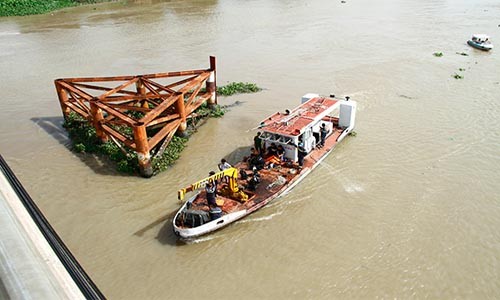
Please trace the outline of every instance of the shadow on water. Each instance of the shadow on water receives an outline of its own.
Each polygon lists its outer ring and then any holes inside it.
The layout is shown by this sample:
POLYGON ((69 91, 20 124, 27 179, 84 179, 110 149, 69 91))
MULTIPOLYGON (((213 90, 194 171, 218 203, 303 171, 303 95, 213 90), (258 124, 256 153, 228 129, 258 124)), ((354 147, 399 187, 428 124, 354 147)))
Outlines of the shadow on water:
POLYGON ((134 233, 137 236, 142 237, 144 233, 154 228, 163 223, 160 229, 155 238, 157 239, 159 243, 163 245, 178 246, 182 246, 187 245, 187 243, 178 238, 174 233, 172 223, 172 221, 177 211, 174 211, 160 217, 156 220, 134 233))
POLYGON ((66 146, 69 149, 71 145, 71 141, 68 137, 67 133, 62 126, 64 119, 63 117, 44 117, 42 118, 36 117, 30 119, 56 140, 61 144, 66 146))
MULTIPOLYGON (((66 131, 62 126, 64 119, 63 117, 35 117, 30 120, 36 124, 71 152, 72 150, 72 145, 66 131)), ((121 173, 116 170, 112 162, 105 158, 92 154, 73 153, 75 157, 79 158, 83 163, 93 170, 96 174, 105 175, 127 177, 134 176, 121 173)))
POLYGON ((223 157, 229 162, 229 163, 234 164, 241 161, 246 157, 250 156, 250 150, 253 146, 254 145, 251 145, 247 146, 239 147, 234 150, 228 154, 223 157))

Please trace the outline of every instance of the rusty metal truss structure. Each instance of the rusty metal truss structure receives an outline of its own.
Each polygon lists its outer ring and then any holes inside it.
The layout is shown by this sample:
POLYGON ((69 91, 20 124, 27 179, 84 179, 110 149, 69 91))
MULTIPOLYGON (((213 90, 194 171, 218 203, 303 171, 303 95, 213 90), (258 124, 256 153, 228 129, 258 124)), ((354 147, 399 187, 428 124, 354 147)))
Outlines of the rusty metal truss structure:
POLYGON ((187 127, 186 119, 206 101, 210 107, 216 104, 216 62, 215 57, 210 57, 210 69, 195 70, 128 76, 55 79, 54 81, 63 115, 66 119, 70 112, 74 112, 86 119, 95 127, 97 135, 102 142, 113 141, 122 149, 127 148, 131 149, 137 153, 141 175, 150 178, 153 174, 151 163, 152 155, 161 155, 164 151, 176 132, 184 134, 187 127), (129 130, 119 130, 128 126, 129 130), (132 132, 128 136, 122 132, 132 132))

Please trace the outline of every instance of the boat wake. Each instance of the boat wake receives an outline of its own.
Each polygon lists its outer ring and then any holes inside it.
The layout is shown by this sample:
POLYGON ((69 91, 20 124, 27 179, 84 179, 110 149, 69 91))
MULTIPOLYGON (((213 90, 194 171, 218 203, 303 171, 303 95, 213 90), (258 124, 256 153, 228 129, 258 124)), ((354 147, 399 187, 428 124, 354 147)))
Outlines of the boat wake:
POLYGON ((246 219, 238 221, 238 223, 244 223, 257 222, 266 221, 270 220, 276 216, 282 215, 283 211, 278 211, 278 212, 265 216, 261 217, 253 218, 246 219))
MULTIPOLYGON (((358 183, 354 182, 347 178, 343 176, 334 176, 337 180, 342 186, 347 193, 352 193, 363 192, 364 188, 358 183)), ((319 165, 324 167, 328 170, 331 175, 335 175, 342 171, 341 169, 337 169, 332 166, 324 161, 322 161, 319 165)))
POLYGON ((210 241, 213 240, 223 237, 225 235, 221 235, 213 234, 215 235, 203 236, 199 237, 190 239, 186 239, 185 238, 184 243, 189 244, 197 244, 210 241))

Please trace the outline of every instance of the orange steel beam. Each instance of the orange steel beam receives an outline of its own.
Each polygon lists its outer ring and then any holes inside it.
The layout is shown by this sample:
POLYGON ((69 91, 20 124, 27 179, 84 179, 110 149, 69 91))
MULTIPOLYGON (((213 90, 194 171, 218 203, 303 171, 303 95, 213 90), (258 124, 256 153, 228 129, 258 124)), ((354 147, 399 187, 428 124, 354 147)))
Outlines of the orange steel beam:
POLYGON ((198 101, 195 102, 189 105, 190 106, 186 108, 186 114, 189 115, 192 113, 200 106, 205 102, 210 99, 211 95, 209 94, 205 94, 205 95, 199 98, 198 101))
MULTIPOLYGON (((146 78, 142 79, 149 85, 151 85, 157 87, 157 88, 165 91, 169 93, 175 93, 176 91, 172 89, 157 83, 146 78)), ((158 91, 154 91, 154 89, 150 89, 152 92, 156 94, 157 92, 158 91)))
MULTIPOLYGON (((92 85, 85 84, 76 82, 72 82, 72 85, 78 87, 90 89, 94 90, 98 90, 107 91, 112 90, 112 88, 103 87, 92 85)), ((122 90, 121 91, 117 91, 117 93, 121 93, 131 95, 136 95, 136 93, 130 91, 122 90)))
POLYGON ((59 84, 64 88, 77 94, 83 98, 87 100, 91 100, 93 97, 93 96, 71 85, 63 81, 56 82, 59 84))
POLYGON ((99 100, 101 100, 117 92, 118 91, 120 91, 129 86, 135 83, 139 80, 139 78, 135 78, 133 79, 128 81, 113 89, 106 92, 98 97, 99 100))
POLYGON ((124 114, 117 110, 113 108, 103 104, 97 101, 94 101, 95 105, 97 106, 108 113, 109 114, 111 114, 127 123, 129 126, 133 126, 137 121, 124 114))
POLYGON ((106 132, 120 141, 130 148, 134 149, 135 151, 136 146, 134 142, 123 135, 109 126, 107 125, 102 125, 104 131, 106 131, 106 132))
POLYGON ((155 126, 156 125, 170 121, 181 117, 180 116, 179 114, 173 114, 162 118, 158 118, 152 121, 147 124, 147 127, 155 126))
POLYGON ((165 126, 148 141, 149 149, 152 149, 164 138, 172 131, 176 129, 179 125, 180 125, 181 121, 179 119, 169 123, 165 126))
POLYGON ((166 85, 165 88, 172 88, 179 85, 186 83, 198 77, 198 75, 196 75, 179 81, 166 85))
POLYGON ((173 94, 155 108, 152 110, 142 118, 139 121, 146 124, 152 121, 157 117, 167 108, 174 104, 177 100, 183 94, 179 93, 174 93, 176 94, 173 94))
POLYGON ((81 108, 71 103, 66 103, 65 105, 75 112, 82 116, 84 119, 88 119, 88 117, 90 114, 88 112, 81 110, 81 108))
POLYGON ((85 112, 90 113, 90 111, 89 107, 87 107, 82 99, 77 97, 74 93, 70 91, 69 93, 71 97, 68 100, 69 102, 74 103, 76 102, 81 109, 87 111, 85 112), (75 101, 72 101, 73 100, 75 101))
POLYGON ((153 109, 141 107, 131 105, 121 104, 108 104, 108 106, 118 110, 129 110, 138 111, 146 113, 152 110, 153 109))

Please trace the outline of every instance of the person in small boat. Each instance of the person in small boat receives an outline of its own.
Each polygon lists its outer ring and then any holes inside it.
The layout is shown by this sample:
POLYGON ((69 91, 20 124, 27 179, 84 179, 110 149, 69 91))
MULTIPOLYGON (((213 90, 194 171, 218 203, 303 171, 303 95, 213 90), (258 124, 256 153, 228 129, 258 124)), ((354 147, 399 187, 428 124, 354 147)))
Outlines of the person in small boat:
POLYGON ((232 167, 224 158, 220 160, 222 161, 218 164, 219 171, 223 171, 232 167))
POLYGON ((256 136, 254 138, 254 146, 256 150, 260 153, 262 153, 263 149, 262 144, 262 139, 260 138, 261 134, 260 132, 257 132, 256 136))
POLYGON ((208 207, 216 207, 216 188, 215 184, 211 179, 205 186, 206 195, 208 207))
POLYGON ((319 148, 325 147, 324 146, 325 140, 328 133, 329 132, 327 128, 325 123, 324 122, 321 126, 320 131, 320 139, 319 148))

